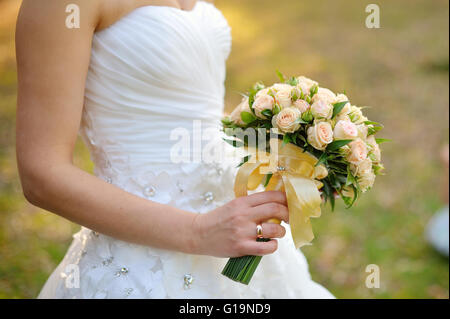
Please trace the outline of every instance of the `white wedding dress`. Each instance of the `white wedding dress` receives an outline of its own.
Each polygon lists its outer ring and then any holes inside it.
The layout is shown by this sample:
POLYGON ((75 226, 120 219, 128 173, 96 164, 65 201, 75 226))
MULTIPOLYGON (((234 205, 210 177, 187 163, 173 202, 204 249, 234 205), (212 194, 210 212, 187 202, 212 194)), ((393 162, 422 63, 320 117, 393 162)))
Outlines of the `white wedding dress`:
MULTIPOLYGON (((171 159, 171 149, 178 140, 176 132, 188 133, 193 145, 196 124, 215 147, 227 148, 221 138, 220 125, 223 109, 225 69, 225 62, 230 52, 231 40, 230 28, 220 11, 210 3, 199 1, 191 12, 169 7, 146 6, 138 8, 108 28, 94 34, 91 61, 86 84, 85 105, 80 132, 90 150, 95 166, 96 176, 129 192, 148 199, 194 212, 205 213, 233 199, 233 183, 237 165, 221 164, 209 164, 195 160, 203 149, 198 147, 191 150, 191 163, 174 163, 171 159)), ((279 251, 263 258, 249 286, 237 283, 220 274, 228 259, 185 254, 132 244, 103 235, 82 227, 81 231, 77 233, 64 259, 50 277, 41 292, 38 298, 334 298, 328 291, 311 280, 305 258, 293 245, 290 232, 279 242, 279 251)))

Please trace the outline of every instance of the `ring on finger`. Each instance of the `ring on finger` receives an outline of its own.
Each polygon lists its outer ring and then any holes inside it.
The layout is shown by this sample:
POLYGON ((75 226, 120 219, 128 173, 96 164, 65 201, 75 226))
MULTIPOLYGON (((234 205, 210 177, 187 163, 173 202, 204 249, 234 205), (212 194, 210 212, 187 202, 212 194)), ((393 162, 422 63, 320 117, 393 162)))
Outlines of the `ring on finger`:
POLYGON ((263 234, 262 225, 258 224, 256 227, 256 232, 258 240, 259 238, 263 238, 263 234))

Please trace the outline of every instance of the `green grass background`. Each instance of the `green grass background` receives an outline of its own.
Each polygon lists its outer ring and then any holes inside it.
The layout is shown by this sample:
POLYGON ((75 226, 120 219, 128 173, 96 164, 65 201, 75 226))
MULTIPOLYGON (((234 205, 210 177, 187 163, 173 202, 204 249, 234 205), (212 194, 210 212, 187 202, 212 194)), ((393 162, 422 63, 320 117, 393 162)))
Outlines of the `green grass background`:
MULTIPOLYGON (((391 0, 375 1, 381 7, 381 29, 365 28, 366 5, 373 2, 357 0, 252 0, 216 0, 216 4, 228 19, 233 32, 233 51, 228 62, 227 95, 226 101, 228 111, 240 100, 239 93, 259 79, 269 83, 276 81, 275 70, 280 70, 288 75, 306 75, 335 91, 345 90, 354 105, 371 105, 365 112, 370 119, 384 123, 386 127, 380 136, 393 139, 393 143, 383 144, 383 160, 387 169, 387 175, 379 178, 373 190, 367 194, 349 211, 339 205, 334 213, 325 208, 321 218, 313 221, 316 237, 313 245, 302 249, 308 258, 313 279, 326 286, 339 298, 449 298, 449 260, 437 254, 425 242, 423 232, 427 221, 443 204, 440 199, 443 173, 439 160, 439 147, 448 142, 449 126, 448 21, 449 5, 447 0, 391 0), (370 264, 378 264, 381 272, 381 288, 367 289, 365 267, 370 264)), ((22 195, 15 160, 15 132, 16 74, 14 50, 14 28, 19 0, 0 0, 0 298, 34 298, 49 274, 62 258, 71 240, 71 236, 79 227, 57 216, 29 205, 22 195)), ((78 142, 75 161, 82 169, 93 170, 86 148, 78 142)))

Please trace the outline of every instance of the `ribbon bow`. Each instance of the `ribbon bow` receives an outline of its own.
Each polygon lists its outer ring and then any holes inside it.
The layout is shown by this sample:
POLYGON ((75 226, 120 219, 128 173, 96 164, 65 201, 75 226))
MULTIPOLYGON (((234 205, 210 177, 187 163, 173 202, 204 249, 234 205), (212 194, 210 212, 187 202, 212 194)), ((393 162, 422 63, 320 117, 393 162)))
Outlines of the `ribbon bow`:
MULTIPOLYGON (((234 190, 236 197, 248 196, 248 190, 254 190, 260 185, 267 174, 273 174, 269 182, 265 187, 265 191, 276 190, 284 191, 286 194, 289 212, 289 222, 295 247, 299 248, 310 243, 314 239, 310 218, 318 218, 321 214, 321 199, 319 190, 323 185, 317 179, 324 178, 325 166, 321 165, 316 167, 317 158, 306 152, 301 148, 291 143, 280 145, 279 140, 274 138, 270 140, 271 149, 271 153, 262 152, 255 150, 254 154, 257 154, 256 161, 248 161, 239 168, 235 181, 234 190), (272 150, 278 150, 277 154, 272 150)), ((273 219, 268 222, 280 223, 279 220, 273 219)))

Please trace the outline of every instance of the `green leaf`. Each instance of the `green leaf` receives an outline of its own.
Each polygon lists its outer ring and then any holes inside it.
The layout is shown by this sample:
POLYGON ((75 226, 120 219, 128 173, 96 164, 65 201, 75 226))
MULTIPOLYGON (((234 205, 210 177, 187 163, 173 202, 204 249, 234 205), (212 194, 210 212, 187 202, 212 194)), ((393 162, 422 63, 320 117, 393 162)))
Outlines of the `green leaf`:
MULTIPOLYGON (((340 174, 345 174, 345 180, 347 175, 347 170, 342 168, 338 166, 328 159, 327 164, 329 169, 330 169, 335 173, 340 174)), ((345 183, 345 182, 346 181, 342 182, 345 183)), ((341 176, 343 175, 339 175, 341 176)))
POLYGON ((381 144, 386 142, 390 142, 393 140, 382 138, 376 138, 375 140, 377 144, 381 144))
POLYGON ((358 188, 353 185, 351 186, 354 192, 354 196, 352 201, 348 207, 346 208, 351 208, 353 206, 357 199, 359 194, 359 192, 358 188))
POLYGON ((278 70, 276 70, 277 75, 282 83, 284 83, 286 80, 285 76, 278 70))
POLYGON ((332 119, 334 119, 342 110, 349 101, 343 101, 345 102, 341 102, 333 104, 333 110, 332 119))
POLYGON ((292 143, 297 144, 297 139, 299 132, 298 130, 297 132, 293 133, 291 137, 291 139, 292 143))
POLYGON ((383 165, 381 164, 376 164, 378 165, 373 165, 374 173, 376 175, 384 175, 383 172, 385 169, 383 165))
POLYGON ((264 187, 268 187, 267 186, 269 183, 273 175, 274 174, 270 173, 265 176, 264 187))
POLYGON ((304 137, 306 136, 304 136, 300 134, 299 133, 298 138, 300 138, 303 142, 307 142, 306 138, 304 137))
POLYGON ((243 147, 245 144, 241 141, 235 140, 231 140, 223 138, 223 140, 234 147, 243 147))
POLYGON ((314 165, 317 166, 318 166, 327 162, 327 155, 324 151, 320 157, 319 156, 318 162, 314 165))
POLYGON ((313 116, 311 111, 309 110, 305 112, 301 115, 303 122, 304 120, 307 124, 308 123, 312 122, 314 117, 313 116))
POLYGON ((335 203, 335 201, 333 189, 329 183, 329 182, 328 178, 324 180, 322 180, 323 186, 324 184, 323 191, 326 195, 325 199, 327 200, 325 201, 329 200, 331 205, 332 211, 334 211, 335 203))
POLYGON ((335 151, 344 146, 352 142, 352 140, 338 140, 329 144, 326 149, 328 151, 335 151))
POLYGON ((383 127, 379 126, 372 126, 368 128, 368 136, 373 135, 380 131, 383 127))
POLYGON ((275 104, 273 108, 273 110, 272 110, 274 115, 278 114, 281 110, 281 107, 277 104, 275 104))
POLYGON ((305 100, 307 103, 311 104, 311 102, 312 100, 310 95, 306 95, 305 100))
POLYGON ((345 204, 347 209, 351 208, 354 204, 356 201, 358 197, 358 191, 354 185, 351 185, 352 188, 354 192, 354 194, 353 198, 347 197, 343 195, 341 191, 338 191, 338 192, 343 200, 345 204))
POLYGON ((270 118, 274 115, 273 114, 272 110, 268 109, 266 109, 262 111, 261 114, 268 118, 270 118))
POLYGON ((335 174, 331 171, 329 175, 329 178, 331 186, 335 189, 339 189, 341 188, 341 184, 339 180, 337 178, 335 174))
POLYGON ((375 154, 371 153, 368 155, 368 156, 372 162, 376 162, 376 158, 375 154))
POLYGON ((232 120, 228 117, 224 117, 221 121, 224 126, 227 126, 233 124, 232 120))
POLYGON ((352 198, 344 196, 344 194, 343 196, 341 192, 340 195, 344 202, 346 206, 346 208, 350 208, 352 204, 352 198))
POLYGON ((286 83, 291 85, 292 86, 297 86, 298 84, 298 79, 294 77, 291 77, 289 80, 285 81, 286 83))
POLYGON ((255 84, 254 85, 254 86, 250 88, 248 95, 249 107, 253 114, 254 114, 253 104, 255 99, 256 94, 261 90, 265 88, 264 84, 260 82, 259 82, 255 84))
POLYGON ((310 90, 310 97, 312 98, 318 91, 318 87, 317 85, 313 85, 310 90))
POLYGON ((300 99, 306 100, 305 97, 305 96, 302 90, 299 88, 300 92, 300 99))
POLYGON ((282 146, 286 145, 286 144, 291 142, 292 141, 290 135, 286 134, 283 136, 282 146))
POLYGON ((296 120, 297 123, 304 124, 308 124, 309 122, 304 121, 301 116, 296 120))
POLYGON ((344 176, 344 174, 336 174, 336 176, 337 180, 342 184, 340 185, 344 184, 345 185, 347 178, 346 172, 344 176))
POLYGON ((294 88, 291 92, 291 98, 293 102, 294 100, 294 102, 300 99, 302 94, 301 91, 301 89, 298 89, 294 88))
POLYGON ((384 126, 380 123, 372 121, 364 121, 364 124, 367 125, 371 125, 383 127, 384 126))
POLYGON ((331 208, 332 212, 334 211, 335 207, 335 198, 334 193, 335 192, 331 191, 331 195, 329 196, 330 204, 331 204, 331 208))
POLYGON ((236 167, 240 167, 247 162, 248 162, 251 157, 251 155, 247 155, 249 156, 245 156, 242 160, 241 163, 236 167))
POLYGON ((376 134, 379 131, 384 127, 383 125, 377 122, 369 121, 365 121, 364 124, 368 126, 369 126, 368 131, 368 136, 376 134))
POLYGON ((270 130, 272 127, 272 126, 270 122, 266 122, 262 124, 262 127, 268 129, 266 130, 270 130))
POLYGON ((240 113, 241 117, 241 118, 244 123, 249 124, 253 122, 257 119, 253 114, 245 111, 244 111, 240 113))
POLYGON ((345 185, 345 186, 349 186, 354 184, 355 182, 356 184, 356 179, 353 175, 350 170, 350 166, 348 166, 347 171, 347 179, 345 185))

